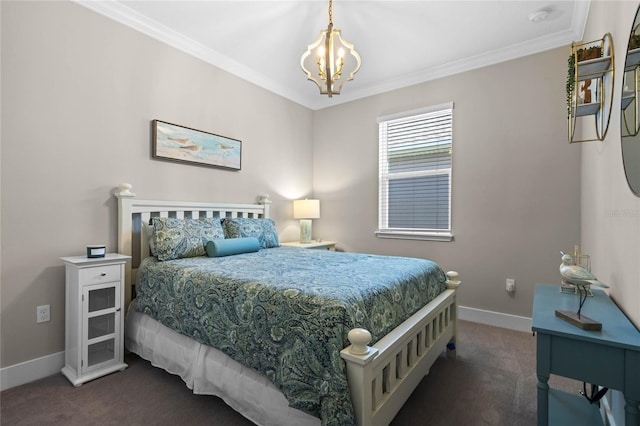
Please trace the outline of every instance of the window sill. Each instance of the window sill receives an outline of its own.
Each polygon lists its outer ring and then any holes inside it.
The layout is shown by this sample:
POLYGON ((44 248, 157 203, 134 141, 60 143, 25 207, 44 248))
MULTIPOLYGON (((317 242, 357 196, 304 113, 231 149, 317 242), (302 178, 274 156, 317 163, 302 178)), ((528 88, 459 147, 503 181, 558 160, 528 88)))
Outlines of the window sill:
POLYGON ((419 240, 438 241, 453 241, 453 235, 449 232, 414 232, 392 231, 376 231, 375 233, 378 238, 397 239, 419 240))

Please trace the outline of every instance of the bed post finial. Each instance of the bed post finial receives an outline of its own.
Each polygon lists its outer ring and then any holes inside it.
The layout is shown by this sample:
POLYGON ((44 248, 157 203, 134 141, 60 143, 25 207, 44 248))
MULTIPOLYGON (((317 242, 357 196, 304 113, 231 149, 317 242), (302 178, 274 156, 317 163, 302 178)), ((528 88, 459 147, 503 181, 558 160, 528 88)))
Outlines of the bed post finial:
POLYGON ((264 205, 264 218, 269 218, 270 216, 270 204, 272 203, 270 199, 268 194, 263 194, 258 196, 258 203, 264 205))
POLYGON ((122 183, 118 185, 118 189, 115 194, 116 198, 131 197, 129 198, 135 197, 136 194, 131 192, 132 186, 131 184, 127 183, 122 183))
POLYGON ((446 284, 448 289, 455 289, 460 285, 461 281, 459 281, 459 276, 458 272, 454 271, 450 271, 446 272, 447 279, 446 284))
POLYGON ((350 330, 348 334, 348 338, 351 344, 349 350, 352 354, 361 355, 367 354, 369 351, 368 345, 370 342, 372 337, 370 332, 368 330, 361 328, 355 328, 350 330))
POLYGON ((270 204, 272 203, 268 194, 263 194, 258 196, 258 203, 266 205, 266 204, 270 204))

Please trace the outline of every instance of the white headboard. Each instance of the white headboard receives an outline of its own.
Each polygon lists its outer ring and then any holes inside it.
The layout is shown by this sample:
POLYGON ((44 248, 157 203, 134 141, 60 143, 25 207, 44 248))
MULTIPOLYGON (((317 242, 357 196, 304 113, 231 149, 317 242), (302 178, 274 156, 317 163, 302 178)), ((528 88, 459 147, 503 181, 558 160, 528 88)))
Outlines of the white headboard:
POLYGON ((151 217, 200 218, 234 218, 238 217, 255 218, 269 218, 269 208, 271 202, 268 195, 259 196, 257 204, 239 204, 198 202, 143 200, 135 199, 136 194, 132 192, 132 185, 125 183, 119 185, 114 195, 118 200, 118 253, 132 256, 132 262, 126 264, 125 272, 125 306, 129 306, 132 296, 132 284, 136 282, 137 270, 141 260, 149 255, 149 248, 147 239, 142 229, 142 223, 148 223, 151 217))

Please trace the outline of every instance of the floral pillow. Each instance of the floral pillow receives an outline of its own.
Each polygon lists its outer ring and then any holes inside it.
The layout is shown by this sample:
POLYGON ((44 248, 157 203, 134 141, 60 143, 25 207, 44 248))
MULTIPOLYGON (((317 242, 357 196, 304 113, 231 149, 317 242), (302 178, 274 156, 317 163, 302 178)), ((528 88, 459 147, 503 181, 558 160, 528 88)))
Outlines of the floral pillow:
POLYGON ((268 248, 279 247, 279 243, 277 231, 275 227, 275 223, 270 219, 248 218, 224 218, 222 222, 225 238, 241 238, 252 237, 257 239, 260 243, 260 248, 268 248))
POLYGON ((208 241, 219 238, 224 238, 224 232, 221 225, 220 219, 216 218, 196 219, 187 219, 165 218, 153 217, 150 222, 153 227, 153 244, 155 247, 155 256, 161 261, 206 255, 205 247, 208 241))

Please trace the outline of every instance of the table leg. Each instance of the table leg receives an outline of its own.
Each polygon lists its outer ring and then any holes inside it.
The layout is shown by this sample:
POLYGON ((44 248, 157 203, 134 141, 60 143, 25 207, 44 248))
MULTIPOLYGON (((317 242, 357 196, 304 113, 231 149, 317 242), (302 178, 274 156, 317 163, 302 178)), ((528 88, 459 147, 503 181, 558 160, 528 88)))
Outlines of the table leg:
POLYGON ((549 410, 549 395, 548 397, 549 386, 548 384, 549 376, 538 375, 537 392, 537 426, 548 426, 549 410))
POLYGON ((549 387, 548 383, 550 372, 551 336, 538 332, 536 335, 536 371, 538 380, 537 387, 537 426, 548 426, 549 420, 549 387))

